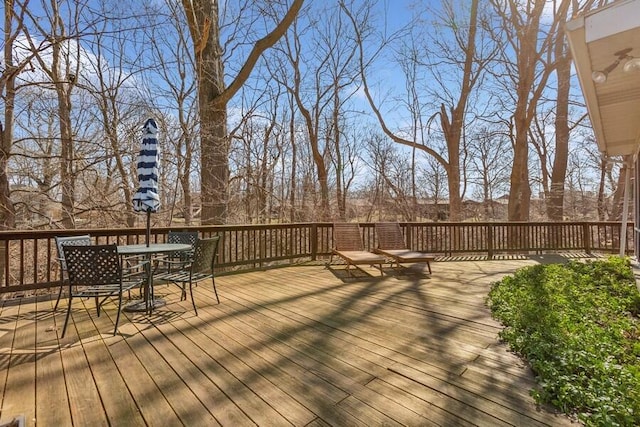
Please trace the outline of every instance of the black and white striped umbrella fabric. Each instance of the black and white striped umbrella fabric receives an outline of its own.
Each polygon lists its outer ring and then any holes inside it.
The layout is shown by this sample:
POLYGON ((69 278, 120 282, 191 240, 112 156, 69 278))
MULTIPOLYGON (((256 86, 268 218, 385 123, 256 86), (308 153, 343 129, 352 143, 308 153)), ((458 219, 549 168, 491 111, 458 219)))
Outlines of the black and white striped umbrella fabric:
POLYGON ((139 183, 139 187, 133 198, 133 207, 136 212, 156 213, 160 207, 160 199, 158 193, 158 144, 157 135, 158 129, 154 120, 150 118, 145 123, 143 128, 144 132, 141 149, 139 154, 137 166, 137 171, 139 183))

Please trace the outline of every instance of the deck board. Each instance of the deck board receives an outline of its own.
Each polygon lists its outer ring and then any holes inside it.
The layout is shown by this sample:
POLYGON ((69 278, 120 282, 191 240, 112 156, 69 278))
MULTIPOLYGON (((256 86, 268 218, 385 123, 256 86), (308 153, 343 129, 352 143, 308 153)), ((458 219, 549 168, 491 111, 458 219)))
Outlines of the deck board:
MULTIPOLYGON (((175 356, 173 346, 170 341, 157 330, 154 326, 144 323, 138 326, 137 332, 129 338, 131 346, 143 363, 144 371, 141 375, 149 375, 153 380, 158 388, 158 396, 150 396, 156 399, 167 399, 183 425, 219 425, 214 417, 198 397, 189 381, 191 380, 184 360, 178 360, 175 356)), ((137 381, 135 376, 128 381, 137 381)))
POLYGON ((57 350, 57 336, 55 330, 55 317, 52 311, 55 300, 36 301, 36 310, 45 314, 50 313, 38 321, 37 336, 38 347, 41 349, 37 356, 36 369, 36 401, 41 403, 36 406, 36 418, 38 425, 67 426, 72 424, 69 408, 69 401, 67 396, 65 378, 59 374, 62 370, 62 363, 61 352, 57 350))
POLYGON ((0 420, 10 420, 14 409, 10 407, 10 402, 7 401, 7 385, 11 356, 13 349, 14 336, 16 329, 17 315, 20 305, 15 303, 15 301, 9 301, 0 308, 0 392, 2 393, 0 397, 0 420))
MULTIPOLYGON (((240 329, 235 329, 233 334, 228 333, 228 327, 202 327, 202 334, 213 336, 226 343, 228 353, 235 355, 230 360, 229 368, 240 378, 248 378, 251 383, 258 385, 254 390, 260 398, 272 406, 274 410, 283 415, 296 425, 305 425, 315 419, 315 414, 294 398, 309 387, 313 385, 316 391, 330 387, 332 392, 340 392, 328 383, 307 382, 311 379, 304 370, 296 366, 289 360, 283 358, 266 345, 246 334, 240 329)), ((330 398, 331 394, 325 391, 324 397, 330 398)))
POLYGON ((52 311, 54 300, 44 298, 5 302, 0 309, 0 419, 24 414, 28 425, 74 425, 225 425, 364 426, 387 425, 433 426, 469 426, 570 425, 570 419, 536 407, 528 391, 534 384, 530 370, 498 341, 499 324, 493 320, 484 302, 491 282, 534 260, 434 262, 432 276, 413 269, 380 277, 377 270, 354 270, 355 278, 346 278, 340 268, 326 269, 321 266, 297 266, 217 277, 216 281, 221 302, 217 304, 209 283, 200 283, 195 290, 200 316, 195 316, 189 301, 180 301, 176 287, 158 286, 155 292, 168 302, 152 314, 124 313, 120 320, 119 335, 112 336, 116 304, 107 304, 101 317, 96 317, 91 300, 74 301, 72 318, 65 339, 59 339, 66 309, 64 300, 56 313, 52 311))
MULTIPOLYGON (((198 394, 205 393, 225 393, 232 396, 232 402, 252 420, 265 425, 282 423, 284 417, 270 403, 271 398, 284 398, 275 387, 261 375, 259 369, 254 369, 253 365, 249 364, 236 348, 219 334, 197 321, 201 326, 187 325, 185 326, 193 331, 193 339, 197 344, 190 353, 206 351, 210 355, 210 359, 200 365, 198 372, 192 372, 193 378, 190 384, 198 384, 210 373, 218 373, 226 377, 219 390, 214 389, 216 383, 212 381, 211 386, 204 387, 198 394), (256 386, 251 388, 245 386, 247 382, 256 386)), ((209 407, 216 412, 220 409, 215 405, 209 407)), ((182 332, 177 330, 172 335, 180 336, 182 332)), ((183 372, 182 376, 189 378, 183 372)), ((220 383, 220 379, 216 380, 220 383)))
MULTIPOLYGON (((35 360, 37 355, 29 349, 35 348, 36 337, 37 317, 29 310, 28 306, 20 305, 15 312, 16 321, 14 325, 15 330, 10 351, 10 358, 3 402, 3 407, 13 413, 19 408, 24 407, 21 413, 28 421, 36 418, 36 403, 35 399, 36 381, 35 360)), ((7 418, 3 413, 2 418, 7 418)))
POLYGON ((190 363, 198 371, 194 371, 189 382, 195 393, 203 398, 218 422, 222 425, 248 425, 252 423, 251 418, 248 414, 260 412, 266 405, 253 398, 246 398, 247 405, 237 405, 232 398, 242 396, 242 399, 253 394, 251 390, 215 359, 221 358, 220 348, 213 350, 211 341, 207 337, 202 335, 202 331, 194 330, 188 337, 182 334, 178 328, 173 331, 165 331, 171 335, 173 343, 178 346, 183 353, 186 363, 190 363))
MULTIPOLYGON (((160 390, 155 382, 145 369, 144 360, 140 360, 139 356, 135 351, 136 340, 118 340, 109 345, 109 350, 119 373, 125 380, 132 400, 136 402, 143 418, 148 425, 180 425, 180 419, 160 390)), ((127 333, 134 328, 130 323, 120 328, 121 333, 127 333)))

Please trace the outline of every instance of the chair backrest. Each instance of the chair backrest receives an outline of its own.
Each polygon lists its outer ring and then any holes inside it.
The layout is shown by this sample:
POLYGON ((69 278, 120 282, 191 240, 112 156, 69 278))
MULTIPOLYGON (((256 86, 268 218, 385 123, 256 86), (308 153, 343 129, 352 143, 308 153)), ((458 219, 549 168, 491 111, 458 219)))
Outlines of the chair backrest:
POLYGON ((197 231, 188 231, 182 232, 184 231, 169 231, 167 238, 167 243, 176 243, 189 244, 193 246, 199 238, 197 231))
POLYGON ((340 251, 365 251, 360 228, 357 223, 334 223, 333 228, 333 235, 334 249, 340 251))
POLYGON ((399 223, 395 222, 383 222, 374 224, 378 241, 378 249, 389 249, 393 250, 400 249, 408 249, 399 223))
POLYGON ((63 250, 63 246, 69 245, 80 246, 88 246, 92 244, 91 237, 88 235, 81 235, 77 236, 64 236, 62 237, 56 236, 55 239, 58 257, 60 264, 61 271, 64 275, 67 269, 66 265, 65 258, 63 250))
MULTIPOLYGON (((168 232, 167 241, 168 243, 172 243, 189 244, 193 248, 195 244, 198 240, 199 236, 197 231, 172 231, 172 230, 168 232)), ((187 261, 191 259, 192 254, 192 250, 188 251, 173 252, 169 253, 169 258, 174 259, 178 259, 182 261, 187 261)))
POLYGON ((70 285, 75 286, 95 286, 100 285, 115 284, 120 282, 122 271, 116 243, 109 245, 102 245, 80 246, 65 245, 63 249, 67 267, 67 271, 70 285))
POLYGON ((213 236, 213 237, 197 240, 194 246, 193 260, 191 266, 191 273, 209 274, 213 274, 214 265, 217 254, 220 236, 213 236))

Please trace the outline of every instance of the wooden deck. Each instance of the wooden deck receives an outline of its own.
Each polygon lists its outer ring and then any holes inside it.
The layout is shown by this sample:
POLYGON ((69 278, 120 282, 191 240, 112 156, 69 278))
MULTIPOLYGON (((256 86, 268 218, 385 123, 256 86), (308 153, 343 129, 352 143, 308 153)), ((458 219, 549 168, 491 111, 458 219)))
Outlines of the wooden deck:
POLYGON ((59 339, 66 303, 53 314, 53 301, 41 298, 6 301, 0 310, 0 376, 1 420, 24 414, 28 426, 67 426, 205 426, 220 425, 373 426, 377 425, 506 426, 569 425, 569 419, 537 408, 528 392, 534 385, 530 371, 496 339, 501 326, 492 319, 484 303, 491 282, 534 260, 434 262, 432 277, 417 271, 380 276, 377 270, 365 268, 356 279, 347 279, 340 265, 329 270, 319 266, 299 266, 219 277, 217 281, 221 304, 216 305, 210 284, 196 288, 200 316, 195 317, 189 303, 181 302, 173 287, 158 287, 156 292, 166 297, 168 304, 150 315, 127 314, 121 318, 120 335, 111 336, 116 305, 109 305, 101 317, 90 316, 80 301, 74 302, 73 321, 64 340, 59 339))

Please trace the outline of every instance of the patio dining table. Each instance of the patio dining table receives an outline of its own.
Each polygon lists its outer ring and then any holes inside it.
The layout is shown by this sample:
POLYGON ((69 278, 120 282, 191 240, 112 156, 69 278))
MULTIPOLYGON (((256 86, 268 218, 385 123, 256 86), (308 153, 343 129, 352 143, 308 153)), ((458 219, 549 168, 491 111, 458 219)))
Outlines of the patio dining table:
POLYGON ((192 246, 188 244, 162 243, 149 244, 119 245, 117 248, 119 255, 124 257, 129 256, 145 256, 149 262, 146 265, 146 270, 147 280, 144 288, 143 299, 134 301, 126 306, 123 310, 131 312, 139 312, 143 311, 150 313, 156 308, 164 305, 165 301, 159 298, 155 298, 153 292, 153 270, 151 262, 154 255, 188 251, 192 249, 192 246))

